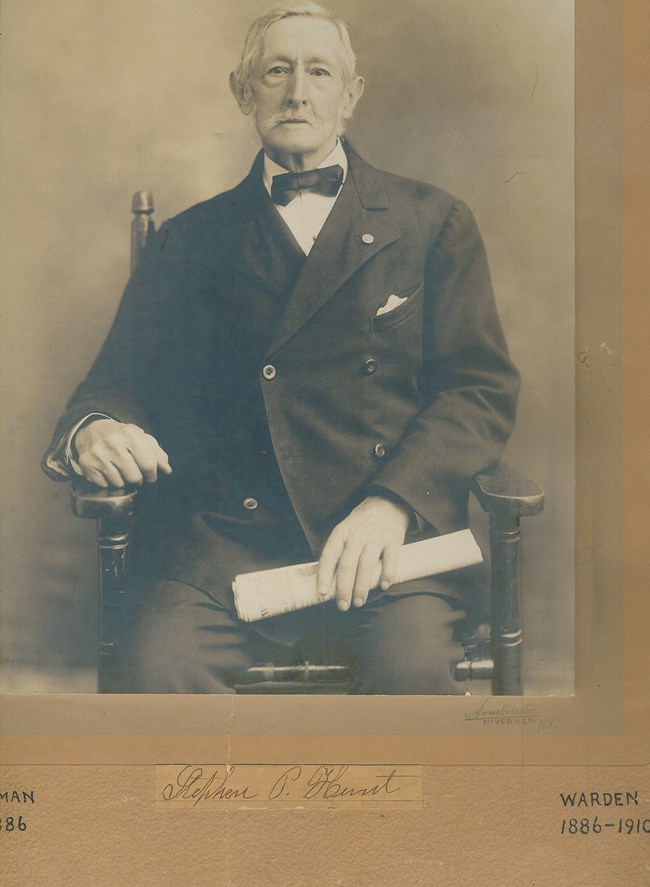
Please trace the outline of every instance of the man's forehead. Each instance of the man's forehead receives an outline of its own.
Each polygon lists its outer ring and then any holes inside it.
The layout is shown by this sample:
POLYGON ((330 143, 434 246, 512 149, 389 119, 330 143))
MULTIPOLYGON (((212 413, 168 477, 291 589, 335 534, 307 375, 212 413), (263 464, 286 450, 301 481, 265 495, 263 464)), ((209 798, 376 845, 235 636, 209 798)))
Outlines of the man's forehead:
POLYGON ((307 57, 311 60, 330 60, 334 62, 342 62, 343 50, 340 34, 334 23, 322 18, 308 16, 290 16, 275 22, 267 29, 262 42, 262 54, 264 58, 280 56, 284 58, 307 57))

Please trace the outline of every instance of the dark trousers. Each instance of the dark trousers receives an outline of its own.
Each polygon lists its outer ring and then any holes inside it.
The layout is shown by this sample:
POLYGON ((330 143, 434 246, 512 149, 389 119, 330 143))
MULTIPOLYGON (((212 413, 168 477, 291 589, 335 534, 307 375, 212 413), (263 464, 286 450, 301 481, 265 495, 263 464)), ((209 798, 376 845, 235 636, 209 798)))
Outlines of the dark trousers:
MULTIPOLYGON (((255 662, 273 661, 279 651, 287 661, 287 648, 296 650, 296 662, 310 656, 300 640, 295 646, 282 644, 262 636, 255 628, 236 619, 211 594, 179 581, 152 582, 141 598, 122 646, 121 662, 125 693, 232 693, 241 673, 255 662)), ((453 636, 465 613, 458 601, 437 594, 416 593, 399 596, 387 596, 341 614, 332 602, 303 611, 306 638, 319 634, 319 647, 335 657, 343 654, 353 665, 353 681, 350 694, 409 694, 450 695, 464 692, 452 677, 453 665, 462 658, 462 646, 453 636)))

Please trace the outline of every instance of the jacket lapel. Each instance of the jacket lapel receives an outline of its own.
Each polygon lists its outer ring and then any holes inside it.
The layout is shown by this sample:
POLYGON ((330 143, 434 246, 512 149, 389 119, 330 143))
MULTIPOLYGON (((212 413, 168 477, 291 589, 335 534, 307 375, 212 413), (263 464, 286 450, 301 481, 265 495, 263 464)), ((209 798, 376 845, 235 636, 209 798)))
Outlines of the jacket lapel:
POLYGON ((355 272, 385 247, 399 238, 401 229, 391 220, 386 199, 382 192, 379 172, 363 161, 348 147, 349 173, 339 196, 299 275, 267 352, 270 355, 299 330, 344 284, 355 272))
POLYGON ((269 355, 295 334, 345 283, 360 268, 388 245, 400 238, 400 228, 391 218, 388 202, 382 188, 381 173, 362 160, 347 144, 349 171, 340 194, 297 278, 295 274, 297 264, 282 257, 288 255, 303 254, 285 223, 279 215, 265 189, 262 181, 263 153, 259 154, 248 176, 238 188, 242 223, 239 253, 240 268, 277 294, 284 294, 296 280, 267 351, 269 355))
POLYGON ((262 154, 260 153, 253 166, 249 175, 239 187, 242 204, 240 208, 242 223, 238 245, 238 266, 249 276, 255 279, 276 295, 284 297, 292 289, 299 271, 305 261, 305 256, 283 219, 277 212, 263 184, 262 175, 262 154))

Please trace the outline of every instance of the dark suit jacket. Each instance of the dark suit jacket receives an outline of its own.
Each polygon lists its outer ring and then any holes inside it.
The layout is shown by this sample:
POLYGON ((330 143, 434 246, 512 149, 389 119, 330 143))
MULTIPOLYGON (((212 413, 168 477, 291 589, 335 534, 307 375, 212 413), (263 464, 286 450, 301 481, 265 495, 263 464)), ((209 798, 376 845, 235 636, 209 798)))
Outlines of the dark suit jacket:
POLYGON ((234 573, 318 555, 332 527, 374 487, 384 488, 408 503, 423 520, 429 533, 453 531, 467 525, 467 494, 469 478, 499 458, 514 421, 518 376, 509 359, 492 293, 488 267, 480 235, 468 207, 436 187, 382 172, 365 163, 348 145, 349 176, 307 260, 278 260, 282 241, 289 257, 296 245, 263 188, 260 154, 247 178, 233 190, 195 206, 163 225, 128 285, 110 334, 88 377, 76 391, 54 434, 53 447, 77 419, 94 410, 149 429, 169 454, 174 474, 158 481, 148 500, 154 525, 166 524, 158 564, 173 543, 176 555, 162 572, 212 590, 222 600, 234 573), (282 512, 282 494, 288 503, 279 529, 266 512, 266 500, 282 512), (376 316, 391 294, 407 298, 396 310, 376 316), (242 505, 251 496, 260 503, 254 512, 242 505))

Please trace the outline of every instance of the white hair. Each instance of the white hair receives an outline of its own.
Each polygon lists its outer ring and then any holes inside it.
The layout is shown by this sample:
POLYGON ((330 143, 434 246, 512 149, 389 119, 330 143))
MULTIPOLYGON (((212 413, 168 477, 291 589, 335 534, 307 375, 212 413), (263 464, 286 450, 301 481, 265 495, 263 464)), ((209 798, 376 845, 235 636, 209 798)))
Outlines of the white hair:
POLYGON ((356 77, 356 59, 345 22, 327 8, 309 0, 288 0, 275 6, 259 16, 251 23, 245 39, 241 58, 232 76, 234 91, 243 112, 249 115, 254 109, 251 85, 251 78, 253 67, 261 57, 264 37, 270 26, 283 19, 297 16, 318 18, 332 23, 338 31, 343 51, 343 81, 348 86, 356 77))

